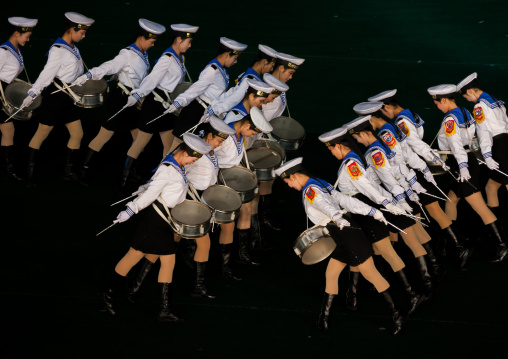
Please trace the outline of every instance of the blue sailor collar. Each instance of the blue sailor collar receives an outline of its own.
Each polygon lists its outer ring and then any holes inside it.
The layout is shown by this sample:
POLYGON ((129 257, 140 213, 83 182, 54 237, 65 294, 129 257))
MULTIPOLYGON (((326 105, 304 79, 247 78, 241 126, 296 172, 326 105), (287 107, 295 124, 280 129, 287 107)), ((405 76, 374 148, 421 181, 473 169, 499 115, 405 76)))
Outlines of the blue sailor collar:
POLYGON ((229 86, 229 76, 226 69, 224 68, 216 58, 213 59, 213 60, 208 63, 207 67, 214 64, 215 65, 216 65, 218 70, 219 70, 225 82, 226 88, 226 90, 229 86))
POLYGON ((150 66, 150 65, 147 52, 143 53, 134 43, 130 45, 126 48, 136 53, 143 61, 147 67, 148 69, 150 66))
POLYGON ((185 184, 189 183, 188 182, 186 175, 186 173, 185 168, 181 168, 177 161, 174 159, 174 155, 172 154, 168 154, 163 160, 152 172, 156 172, 160 166, 165 165, 170 166, 176 169, 179 174, 180 172, 180 174, 184 180, 185 184))
MULTIPOLYGON (((80 53, 77 47, 73 42, 72 46, 73 45, 72 47, 65 41, 60 37, 54 42, 50 48, 50 50, 54 47, 56 46, 62 48, 63 48, 70 52, 79 60, 81 60, 81 59, 80 53)), ((47 57, 49 54, 49 50, 46 55, 47 57)))
MULTIPOLYGON (((242 134, 240 137, 240 140, 237 140, 237 137, 236 132, 234 135, 230 135, 230 136, 233 140, 235 143, 238 154, 239 155, 242 153, 243 149, 243 143, 244 139, 242 134)), ((236 130, 234 126, 235 123, 239 121, 235 121, 228 124, 231 128, 236 130)))
MULTIPOLYGON (((164 51, 161 57, 166 55, 171 56, 175 59, 180 68, 182 72, 182 75, 185 76, 186 74, 186 68, 184 62, 183 55, 181 54, 180 56, 176 54, 175 50, 171 47, 170 47, 164 51)), ((158 61, 159 60, 155 61, 158 62, 158 61)))
POLYGON ((334 189, 333 185, 323 180, 318 178, 314 179, 315 178, 309 178, 309 180, 307 181, 303 187, 302 192, 302 201, 304 208, 305 206, 305 198, 308 191, 311 190, 309 187, 312 186, 318 187, 323 193, 330 194, 334 189))
POLYGON ((257 80, 262 81, 258 73, 251 67, 249 67, 245 72, 238 77, 238 84, 243 83, 241 82, 249 76, 253 76, 252 77, 257 80))
POLYGON ((286 103, 286 93, 284 92, 283 91, 280 95, 281 100, 283 105, 287 104, 286 103))
POLYGON ((21 68, 24 66, 24 63, 22 55, 20 51, 15 49, 15 48, 11 42, 9 41, 7 41, 0 45, 0 47, 7 49, 5 50, 7 50, 15 57, 19 64, 21 68))
POLYGON ((450 111, 445 115, 441 125, 442 128, 444 122, 446 118, 450 117, 453 118, 458 127, 461 128, 469 127, 475 123, 475 121, 471 115, 466 109, 459 107, 455 108, 450 111), (467 124, 466 124, 464 116, 464 114, 466 115, 467 119, 467 124))
POLYGON ((374 141, 368 148, 366 152, 366 156, 370 153, 376 150, 379 150, 383 152, 388 159, 392 159, 395 155, 395 153, 390 150, 388 146, 384 143, 379 141, 374 141))
POLYGON ((405 140, 407 136, 396 128, 392 123, 386 122, 381 128, 379 132, 379 136, 386 132, 390 132, 393 137, 399 142, 401 142, 405 140))
POLYGON ((231 111, 235 110, 236 111, 243 115, 244 117, 248 115, 248 113, 244 105, 243 106, 243 101, 239 103, 232 108, 231 111))
POLYGON ((214 166, 214 168, 218 168, 218 160, 216 156, 214 151, 212 151, 212 154, 207 154, 205 155, 211 162, 214 166))
POLYGON ((483 92, 478 99, 478 103, 482 102, 492 109, 494 109, 501 106, 505 104, 505 102, 500 100, 489 94, 485 92, 483 92))
POLYGON ((419 115, 413 112, 409 109, 403 109, 399 114, 396 119, 396 122, 401 119, 405 119, 409 121, 417 128, 423 126, 424 122, 419 115))

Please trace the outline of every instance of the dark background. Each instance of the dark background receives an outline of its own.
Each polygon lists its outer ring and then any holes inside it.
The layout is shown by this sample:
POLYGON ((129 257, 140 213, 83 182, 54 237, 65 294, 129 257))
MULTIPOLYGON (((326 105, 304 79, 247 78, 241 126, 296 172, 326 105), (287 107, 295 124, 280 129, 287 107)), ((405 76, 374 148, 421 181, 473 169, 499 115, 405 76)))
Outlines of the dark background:
MULTIPOLYGON (((2 180, 0 215, 2 248, 0 296, 1 352, 6 358, 46 355, 73 357, 133 357, 142 354, 181 357, 303 357, 327 355, 413 357, 468 357, 502 352, 507 332, 507 264, 488 264, 488 245, 480 219, 465 205, 459 207, 460 228, 469 233, 478 248, 466 272, 456 271, 453 260, 445 259, 449 271, 432 300, 423 304, 409 319, 402 334, 394 339, 387 331, 390 320, 378 296, 364 283, 361 288, 360 309, 355 313, 348 312, 343 305, 348 273, 341 275, 339 294, 328 333, 319 333, 312 327, 320 307, 326 262, 304 267, 292 251, 292 242, 306 227, 299 194, 276 181, 273 207, 284 226, 283 233, 266 233, 275 244, 274 251, 256 254, 263 265, 258 268, 236 268, 245 277, 242 283, 230 283, 217 277, 216 229, 208 274, 208 288, 219 296, 213 301, 190 298, 191 273, 180 261, 175 271, 175 309, 186 321, 180 325, 156 323, 157 296, 155 267, 141 290, 138 307, 121 306, 121 315, 113 319, 100 312, 99 294, 115 265, 128 248, 130 223, 118 225, 97 238, 95 234, 110 224, 122 207, 108 206, 122 197, 115 190, 130 139, 128 133, 118 133, 104 148, 95 166, 94 178, 88 189, 59 179, 67 136, 66 128, 56 128, 41 148, 37 170, 39 186, 32 188, 2 180)), ((250 45, 230 72, 231 80, 246 69, 257 52, 258 42, 307 60, 289 83, 288 100, 292 117, 303 124, 308 134, 303 147, 290 157, 304 156, 306 168, 332 183, 339 164, 317 140, 317 135, 355 119, 352 106, 384 90, 398 88, 400 101, 424 117, 427 141, 432 141, 442 117, 425 90, 440 83, 455 83, 476 70, 487 91, 507 100, 506 77, 508 32, 506 25, 507 4, 503 1, 355 1, 235 2, 89 1, 10 2, 3 7, 0 34, 6 34, 8 16, 22 16, 40 19, 29 44, 21 50, 32 82, 45 65, 47 49, 62 32, 65 11, 77 11, 97 21, 78 45, 87 67, 94 67, 114 57, 135 33, 139 16, 164 24, 185 23, 201 26, 185 63, 194 81, 203 67, 214 57, 221 35, 250 45)), ((26 166, 26 147, 37 126, 36 119, 26 122, 16 121, 16 158, 19 171, 26 166)), ((84 148, 96 134, 104 108, 83 110, 84 148)), ((159 161, 162 148, 156 135, 143 155, 145 175, 159 161)), ((161 37, 149 52, 152 63, 169 46, 170 34, 161 37)), ((418 284, 408 250, 400 248, 414 282, 418 284)), ((438 182, 446 190, 449 180, 440 175, 438 182)), ((501 202, 506 202, 506 190, 500 191, 501 202)), ((404 300, 402 294, 396 289, 398 300, 404 300)), ((434 226, 428 231, 437 238, 434 226)), ((470 110, 473 105, 460 100, 470 110)))

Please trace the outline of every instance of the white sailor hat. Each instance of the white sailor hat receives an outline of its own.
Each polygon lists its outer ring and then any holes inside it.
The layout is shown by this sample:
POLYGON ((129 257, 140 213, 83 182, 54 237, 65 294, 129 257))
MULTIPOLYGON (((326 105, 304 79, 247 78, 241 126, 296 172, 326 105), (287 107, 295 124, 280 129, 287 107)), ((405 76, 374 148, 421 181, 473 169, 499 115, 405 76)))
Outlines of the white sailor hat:
POLYGON ((353 111, 360 115, 365 115, 372 114, 379 110, 383 107, 384 103, 382 102, 363 102, 358 104, 353 107, 353 111))
POLYGON ((195 33, 198 31, 199 27, 186 24, 172 24, 171 27, 175 34, 175 37, 180 37, 183 39, 189 38, 193 38, 195 33))
POLYGON ((252 79, 246 79, 246 81, 250 88, 249 91, 255 95, 261 97, 268 97, 274 88, 264 82, 258 80, 252 79))
POLYGON ((31 19, 23 17, 10 17, 9 19, 8 17, 8 22, 15 27, 16 27, 16 31, 23 32, 31 32, 38 22, 38 19, 31 19))
POLYGON ((194 134, 190 133, 183 133, 183 141, 193 152, 189 154, 190 156, 200 158, 205 154, 209 153, 211 150, 211 146, 198 136, 194 134))
POLYGON ((230 51, 233 55, 241 54, 247 47, 247 45, 243 44, 231 39, 225 37, 221 37, 220 40, 221 45, 226 49, 230 51))
POLYGON ((65 16, 68 20, 74 24, 75 24, 74 28, 80 30, 88 30, 90 27, 95 21, 96 20, 87 17, 81 14, 74 12, 67 12, 66 11, 65 16))
POLYGON ((285 83, 275 77, 272 74, 266 73, 263 76, 263 81, 274 89, 270 92, 273 94, 279 95, 283 92, 285 92, 289 90, 289 86, 285 83))
POLYGON ((472 88, 479 87, 479 85, 477 79, 477 74, 476 72, 471 74, 465 78, 458 84, 457 83, 456 90, 461 94, 465 94, 468 89, 472 88))
POLYGON ((347 143, 347 137, 348 131, 346 126, 342 126, 342 127, 329 131, 319 136, 318 139, 326 145, 327 147, 336 144, 343 143, 347 143))
POLYGON ((209 123, 213 134, 222 138, 227 139, 230 135, 234 135, 236 133, 235 129, 234 129, 225 123, 225 122, 214 115, 213 114, 210 118, 209 123))
POLYGON ((253 129, 251 125, 251 129, 252 129, 259 133, 269 133, 274 129, 266 119, 261 110, 256 107, 252 107, 250 110, 250 120, 251 122, 254 127, 253 129))
POLYGON ((455 85, 451 84, 441 84, 443 85, 439 85, 428 88, 428 93, 432 96, 433 100, 437 100, 443 98, 448 98, 453 97, 453 94, 457 91, 457 87, 455 85))
POLYGON ((351 135, 356 134, 360 133, 359 132, 367 130, 368 131, 373 131, 372 125, 370 123, 371 115, 365 115, 367 116, 362 116, 348 123, 343 126, 347 129, 347 133, 351 135))
POLYGON ((300 66, 304 63, 305 59, 299 58, 297 58, 291 55, 279 52, 278 54, 277 52, 277 64, 279 65, 283 65, 296 70, 300 66))
POLYGON ((388 90, 380 93, 376 95, 369 98, 368 99, 369 102, 381 102, 381 101, 385 103, 396 95, 397 91, 397 89, 392 89, 394 90, 388 90))
POLYGON ((270 62, 274 62, 275 63, 277 59, 277 51, 265 45, 259 44, 258 47, 259 52, 258 53, 257 57, 260 59, 266 59, 270 62))
POLYGON ((298 157, 287 162, 282 165, 274 171, 277 176, 280 176, 281 179, 284 179, 288 177, 292 174, 296 173, 302 169, 303 169, 302 163, 303 161, 303 157, 298 157))
POLYGON ((144 33, 145 37, 149 39, 157 39, 160 35, 166 31, 166 28, 162 25, 143 18, 140 18, 138 21, 139 25, 144 33))

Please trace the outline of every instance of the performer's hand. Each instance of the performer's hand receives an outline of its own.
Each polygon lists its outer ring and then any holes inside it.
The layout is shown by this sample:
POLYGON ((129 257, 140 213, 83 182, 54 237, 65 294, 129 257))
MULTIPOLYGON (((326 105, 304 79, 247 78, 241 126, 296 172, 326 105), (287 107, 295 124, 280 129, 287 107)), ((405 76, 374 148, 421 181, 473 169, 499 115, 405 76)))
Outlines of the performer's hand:
POLYGON ((385 207, 386 207, 386 209, 390 211, 390 213, 394 214, 395 215, 401 215, 406 213, 404 210, 396 206, 392 203, 388 203, 385 207))
POLYGON ((74 80, 74 82, 70 85, 75 85, 80 86, 82 85, 89 80, 89 77, 85 74, 74 80))
POLYGON ((22 103, 21 108, 26 108, 28 107, 33 103, 34 99, 33 97, 29 95, 30 96, 28 96, 24 99, 22 103))
POLYGON ((338 214, 340 215, 335 215, 332 220, 335 222, 338 227, 342 230, 344 227, 349 226, 350 226, 350 223, 346 220, 342 218, 342 214, 338 214))
POLYGON ((495 161, 492 157, 489 157, 485 159, 486 164, 489 169, 494 170, 499 168, 499 163, 495 161))
POLYGON ((125 108, 133 106, 138 102, 138 99, 137 99, 131 95, 128 98, 126 105, 123 107, 125 108))
POLYGON ((461 182, 463 182, 468 180, 472 177, 471 176, 467 167, 464 167, 460 169, 460 176, 459 178, 461 182))
POLYGON ((112 222, 114 223, 122 223, 128 220, 134 213, 128 206, 127 209, 128 210, 123 211, 118 214, 117 219, 112 222))
POLYGON ((387 225, 387 221, 382 212, 378 210, 377 209, 373 216, 373 218, 387 225))

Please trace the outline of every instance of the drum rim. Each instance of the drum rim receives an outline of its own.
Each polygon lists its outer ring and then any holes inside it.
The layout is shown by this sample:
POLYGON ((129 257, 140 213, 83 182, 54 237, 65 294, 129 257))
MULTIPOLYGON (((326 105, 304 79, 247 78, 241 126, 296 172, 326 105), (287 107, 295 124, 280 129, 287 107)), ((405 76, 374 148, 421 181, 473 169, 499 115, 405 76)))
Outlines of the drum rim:
POLYGON ((300 128, 303 132, 303 135, 297 139, 287 140, 285 141, 292 142, 296 142, 305 138, 306 134, 305 128, 304 127, 300 122, 293 118, 286 116, 280 116, 271 120, 270 123, 271 124, 273 128, 271 135, 279 139, 281 137, 276 134, 276 129, 274 125, 273 124, 277 123, 279 119, 289 119, 295 122, 300 128))
POLYGON ((330 238, 335 245, 335 246, 330 252, 330 253, 320 260, 310 263, 309 262, 305 263, 303 260, 303 258, 308 249, 310 249, 313 245, 317 244, 318 241, 312 242, 307 249, 300 258, 301 258, 303 264, 306 265, 311 265, 316 264, 324 260, 330 256, 336 248, 337 245, 331 236, 329 234, 321 238, 320 239, 320 240, 326 238, 326 237, 330 238))
MULTIPOLYGON (((233 167, 223 168, 219 169, 222 170, 227 170, 237 168, 250 172, 254 176, 255 180, 255 186, 251 189, 243 191, 237 190, 231 187, 226 185, 227 187, 231 188, 237 192, 238 194, 241 193, 248 193, 254 191, 258 186, 257 184, 258 182, 256 174, 252 171, 244 167, 240 166, 231 166, 233 167)), ((222 180, 225 181, 223 177, 222 175, 222 180)))
MULTIPOLYGON (((14 109, 12 113, 9 113, 6 106, 2 106, 2 108, 6 114, 11 115, 21 108, 17 106, 8 98, 8 92, 7 92, 9 88, 14 88, 19 87, 20 89, 24 89, 28 91, 32 86, 24 81, 14 81, 7 85, 4 90, 5 98, 9 106, 10 106, 14 109)), ((29 119, 31 116, 31 112, 39 108, 42 103, 42 99, 41 96, 37 96, 33 101, 27 108, 23 109, 15 116, 12 118, 18 119, 17 117, 22 113, 27 114, 28 118, 22 118, 25 119, 29 119), (33 108, 29 108, 36 104, 38 105, 33 108)))
POLYGON ((172 221, 180 225, 181 226, 194 228, 202 226, 210 222, 212 217, 212 213, 209 207, 203 203, 199 201, 191 200, 187 200, 187 199, 182 202, 178 204, 174 207, 170 209, 171 217, 172 217, 172 221), (203 206, 210 211, 210 218, 207 220, 198 224, 186 224, 181 222, 173 216, 172 212, 174 208, 186 202, 188 203, 190 202, 198 204, 202 206, 203 206))
POLYGON ((271 171, 277 168, 282 164, 283 160, 283 159, 280 153, 276 150, 272 148, 266 147, 259 147, 253 148, 251 147, 246 151, 247 153, 252 150, 265 149, 276 152, 279 157, 280 157, 280 161, 275 166, 264 168, 259 168, 252 166, 256 171, 263 171, 263 172, 267 171, 271 171))
POLYGON ((234 214, 239 211, 241 207, 243 204, 242 197, 238 194, 239 193, 230 187, 223 185, 219 184, 215 184, 210 186, 203 192, 202 198, 204 196, 204 192, 210 188, 215 187, 223 188, 237 195, 240 203, 240 206, 236 209, 231 211, 227 211, 218 209, 211 207, 207 202, 206 205, 212 210, 212 214, 216 212, 218 212, 224 214, 234 214))
POLYGON ((104 93, 108 90, 108 84, 104 79, 96 80, 90 79, 82 85, 78 86, 74 86, 72 90, 76 95, 83 97, 94 97, 99 96, 104 93), (98 83, 104 83, 105 86, 104 89, 97 93, 92 94, 80 92, 79 90, 80 88, 84 88, 88 84, 92 84, 93 82, 98 83))

